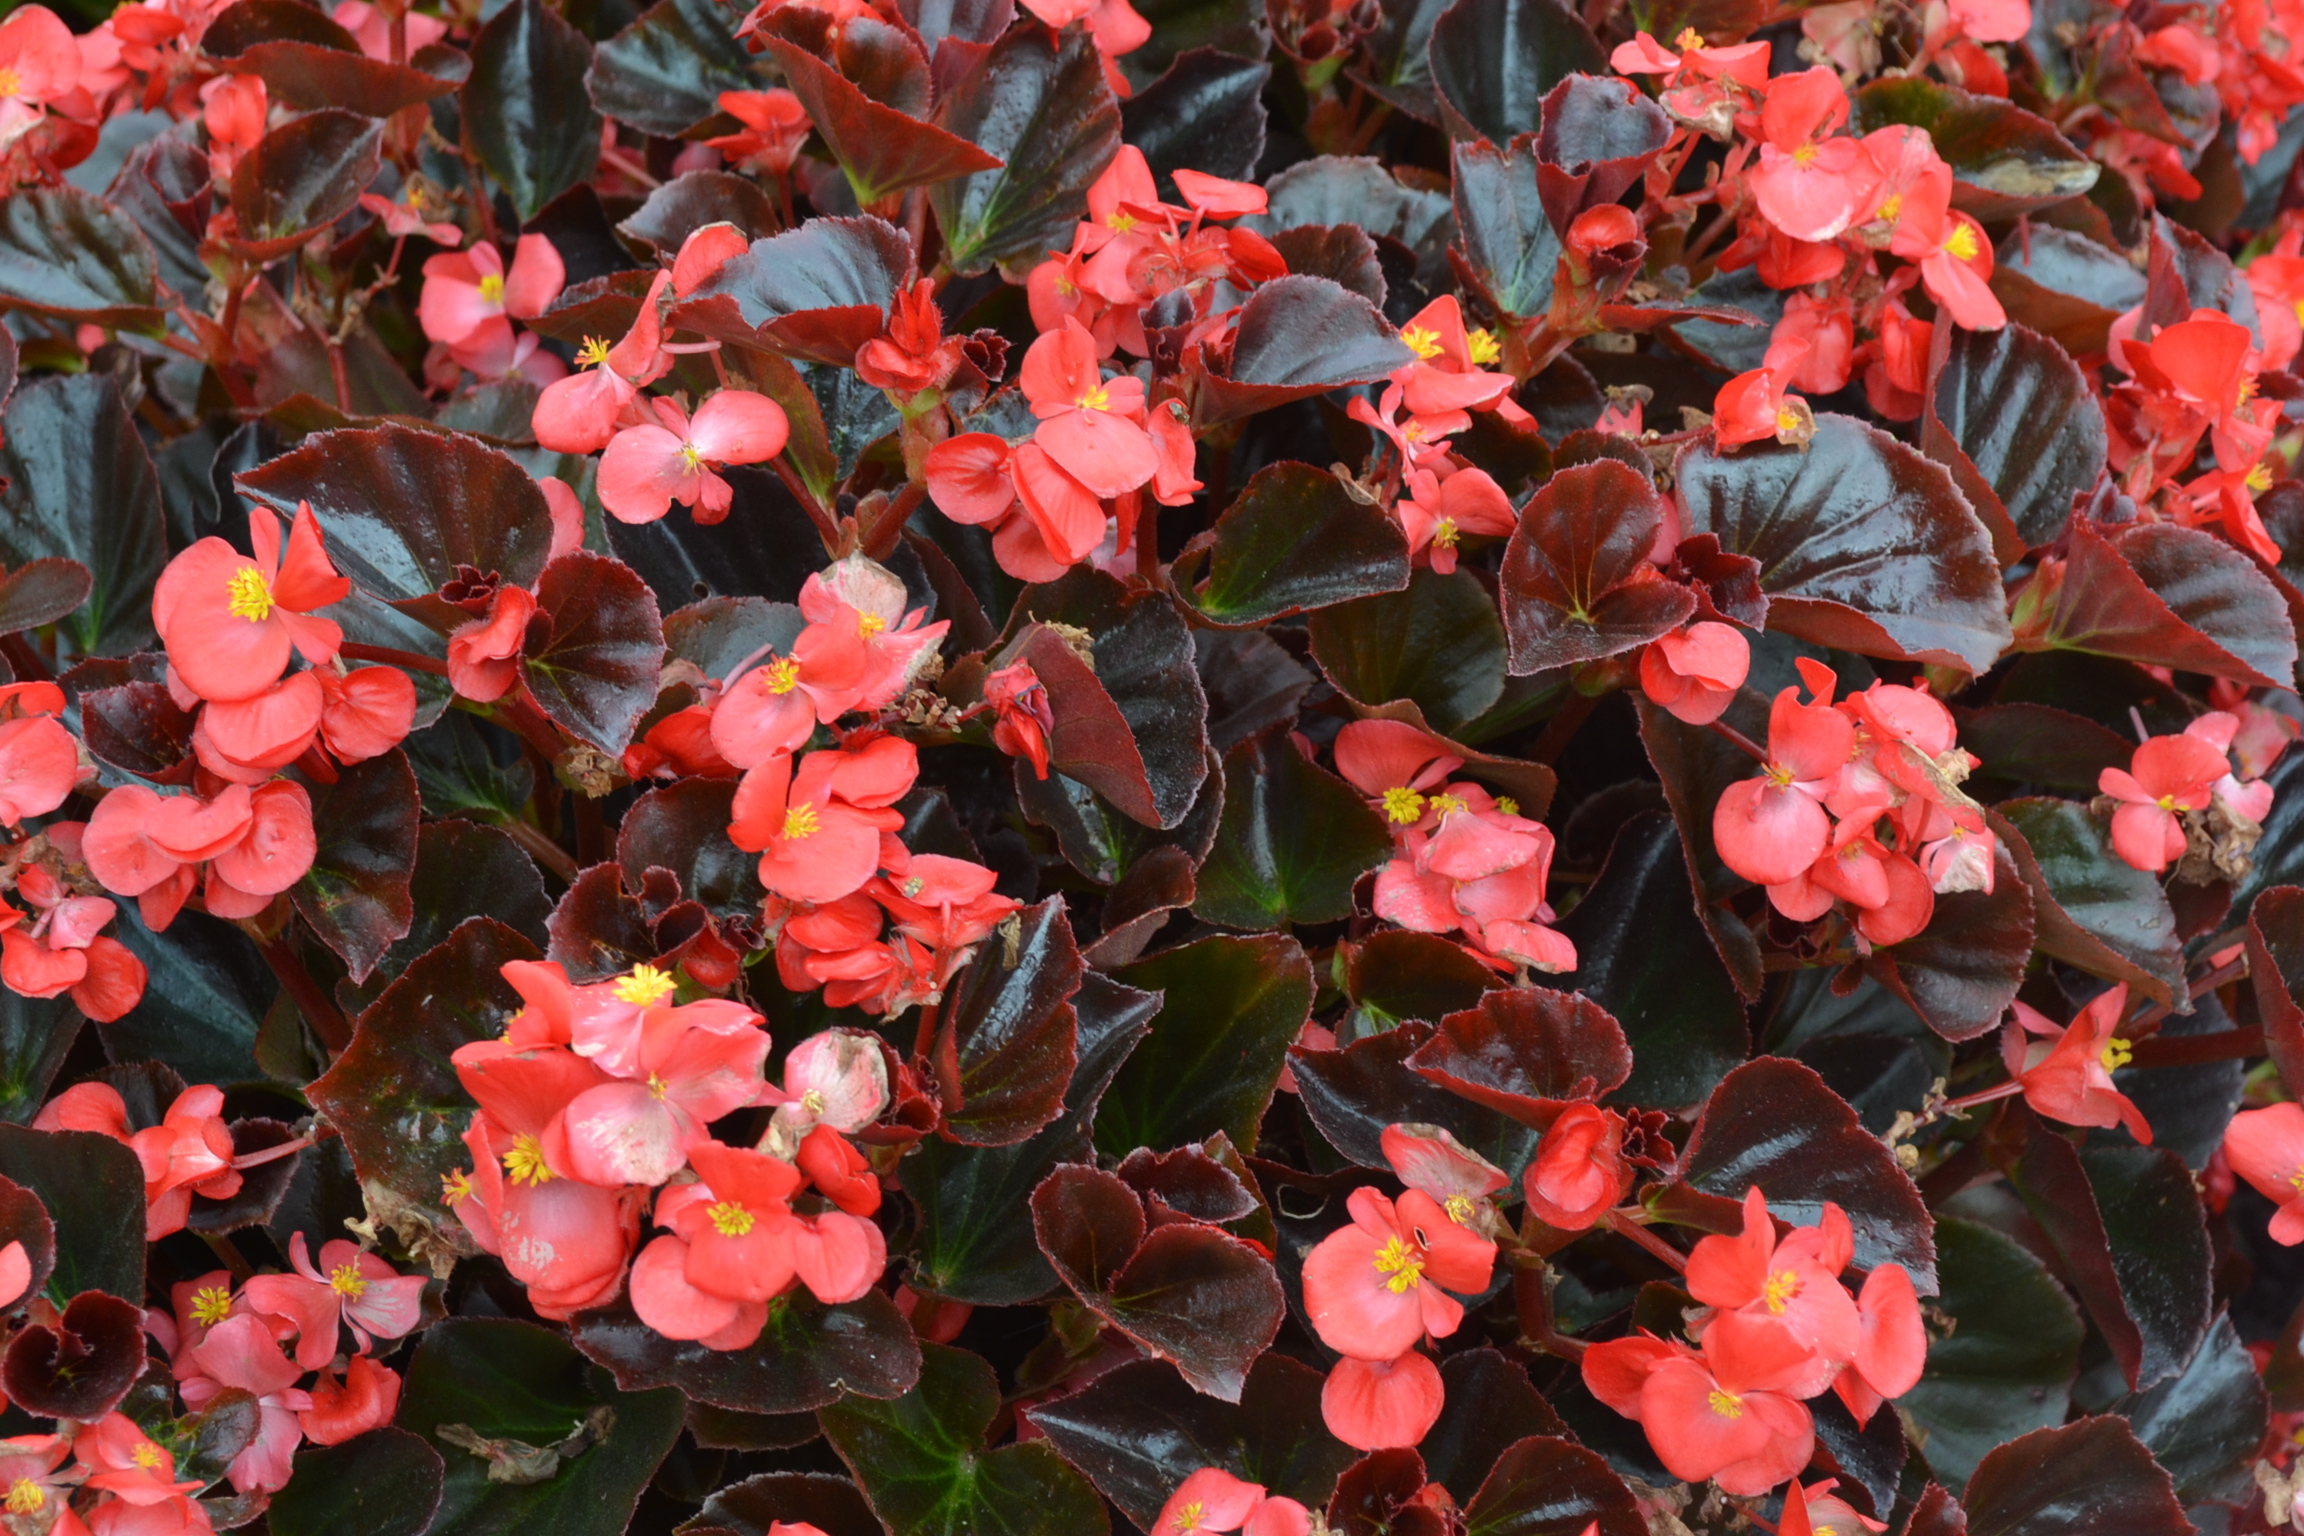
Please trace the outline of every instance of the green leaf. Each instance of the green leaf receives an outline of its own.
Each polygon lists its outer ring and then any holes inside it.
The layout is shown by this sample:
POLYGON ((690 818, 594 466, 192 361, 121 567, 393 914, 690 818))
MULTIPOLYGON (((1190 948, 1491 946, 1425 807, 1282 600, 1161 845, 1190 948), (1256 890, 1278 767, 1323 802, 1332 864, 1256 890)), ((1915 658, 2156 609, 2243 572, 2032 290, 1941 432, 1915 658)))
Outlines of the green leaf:
POLYGON ((447 1465, 439 1510, 428 1536, 614 1536, 625 1529, 638 1500, 682 1428, 684 1406, 677 1391, 621 1393, 558 1334, 533 1324, 501 1319, 451 1318, 423 1332, 407 1374, 395 1424, 432 1440, 447 1465), (443 1425, 462 1425, 481 1437, 541 1448, 560 1444, 592 1426, 597 1437, 540 1483, 490 1480, 491 1461, 439 1437, 443 1425))
POLYGON ((1748 1039, 1742 1002, 1698 920, 1679 839, 1669 818, 1651 813, 1634 819, 1619 832, 1597 882, 1557 927, 1576 945, 1579 969, 1558 978, 1560 985, 1590 996, 1618 1020, 1633 1051, 1633 1074, 1616 1096, 1625 1103, 1680 1108, 1694 1105, 1747 1056, 1748 1039), (1669 967, 1651 963, 1661 953, 1675 957, 1669 967))
POLYGON ((928 1343, 919 1384, 890 1404, 851 1398, 821 1411, 827 1438, 855 1475, 869 1503, 893 1536, 1102 1536, 1109 1526, 1095 1490, 1047 1445, 1028 1443, 986 1449, 985 1437, 1000 1407, 999 1383, 988 1363, 964 1351, 928 1343))
POLYGON ((0 1127, 0 1175, 33 1192, 55 1223, 55 1266, 46 1292, 58 1305, 85 1292, 96 1291, 132 1301, 144 1297, 145 1274, 143 1173, 134 1151, 99 1133, 70 1131, 43 1132, 7 1124, 0 1127))
POLYGON ((583 34, 540 0, 511 0, 482 28, 472 47, 472 72, 459 97, 465 142, 526 220, 562 193, 589 178, 597 162, 601 125, 584 88, 594 52, 583 34))
POLYGON ((2081 803, 2064 799, 2033 798, 2004 801, 1994 808, 2003 825, 2015 835, 2005 841, 2034 897, 2038 947, 2042 952, 2109 980, 2130 982, 2163 1003, 2186 985, 2186 963, 2176 920, 2159 879, 2122 861, 2111 849, 2108 826, 2081 803))
POLYGON ((1556 85, 1573 74, 1606 75, 1608 57, 1589 27, 1560 0, 1456 0, 1434 23, 1429 48, 1431 77, 1438 97, 1442 122, 1452 139, 1484 138, 1499 146, 1540 127, 1542 99, 1556 85))
POLYGON ((155 932, 146 926, 134 902, 119 903, 114 934, 147 968, 147 985, 138 1005, 119 1020, 96 1026, 110 1056, 118 1061, 157 1060, 170 1065, 192 1082, 240 1083, 259 1075, 254 1052, 261 1024, 280 987, 252 941, 233 925, 194 911, 180 912, 165 931, 155 932))
POLYGON ((1121 131, 1120 109, 1103 75, 1100 57, 1084 31, 1054 41, 1043 28, 1011 29, 939 105, 936 124, 1004 162, 997 168, 939 184, 929 194, 953 269, 965 274, 981 273, 998 263, 1032 261, 1066 242, 1075 223, 1085 216, 1086 192, 1119 147, 1121 131))
POLYGON ((502 823, 519 817, 534 791, 534 772, 508 733, 488 733, 468 712, 452 711, 444 714, 436 725, 411 734, 403 744, 417 778, 424 814, 435 817, 467 816, 502 823))
POLYGON ((1382 819, 1350 785, 1307 760, 1284 730, 1275 727, 1238 744, 1224 758, 1224 808, 1216 842, 1198 873, 1194 914, 1205 921, 1237 928, 1262 930, 1339 920, 1352 914, 1355 883, 1390 859, 1393 845, 1382 819))
POLYGON ((422 1536, 440 1506, 446 1468, 441 1454, 419 1436, 387 1425, 332 1446, 309 1446, 296 1455, 289 1485, 274 1494, 266 1517, 275 1536, 422 1536))
POLYGON ((469 919, 401 975, 355 1020, 354 1039, 325 1075, 310 1085, 306 1096, 340 1133, 350 1153, 371 1215, 400 1232, 406 1244, 468 1253, 470 1240, 440 1204, 443 1177, 469 1166, 461 1137, 476 1106, 459 1083, 449 1057, 461 1045, 498 1036, 523 1003, 500 973, 506 961, 542 959, 538 946, 501 923, 486 917, 469 919))
POLYGON ((719 92, 762 88, 766 83, 753 69, 749 52, 733 36, 734 14, 713 0, 660 0, 597 49, 585 80, 593 105, 604 114, 655 136, 674 137, 717 114, 719 92))
POLYGON ((1404 591, 1410 576, 1407 546, 1399 525, 1379 507, 1357 499, 1334 474, 1286 461, 1260 470, 1213 526, 1207 578, 1192 597, 1201 613, 1221 624, 1252 624, 1377 593, 1404 591))
POLYGON ((167 559, 157 475, 115 381, 106 373, 30 378, 15 390, 0 421, 0 556, 10 569, 46 556, 75 559, 94 575, 94 594, 60 629, 73 654, 123 656, 151 646, 155 637, 149 614, 153 586, 167 559))
POLYGON ((1480 715, 1503 695, 1506 663, 1505 632, 1494 602, 1469 570, 1443 574, 1424 568, 1416 570, 1405 592, 1364 598, 1318 611, 1307 622, 1314 657, 1338 692, 1367 707, 1404 699, 1418 705, 1431 728, 1445 734, 1480 715))
POLYGON ((159 317, 157 258, 144 234, 130 219, 100 198, 71 186, 24 188, 0 201, 0 298, 10 305, 70 320, 127 327, 150 327, 159 317))
POLYGON ((1310 963, 1293 937, 1275 935, 1250 938, 1210 937, 1172 949, 1124 969, 1119 976, 1127 985, 1165 994, 1150 1034, 1128 1059, 1097 1112, 1096 1145, 1117 1157, 1140 1147, 1169 1150, 1224 1131, 1236 1146, 1254 1147, 1289 1045, 1309 1017, 1314 991, 1310 963))
POLYGON ((404 753, 397 750, 344 768, 335 784, 313 784, 309 789, 317 847, 311 868, 289 891, 294 905, 316 934, 344 959, 354 983, 364 981, 394 943, 410 932, 415 914, 411 885, 417 856, 420 801, 415 778, 404 753))
POLYGON ((2083 1329, 2071 1300, 2038 1259, 2014 1241, 1989 1227, 1953 1216, 1941 1216, 1936 1225, 1940 1295, 1933 1304, 1952 1322, 1931 1332, 1926 1368, 1919 1384, 1896 1404, 1926 1435, 1924 1452, 1936 1477, 1957 1489, 1988 1450, 2027 1430, 2063 1422, 2076 1372, 2083 1329))
MULTIPOLYGON (((29 999, 8 991, 0 996, 0 1120, 22 1124, 32 1119, 46 1100, 50 1086, 74 1043, 84 1019, 68 998, 29 999)), ((131 904, 122 907, 123 924, 131 904)))

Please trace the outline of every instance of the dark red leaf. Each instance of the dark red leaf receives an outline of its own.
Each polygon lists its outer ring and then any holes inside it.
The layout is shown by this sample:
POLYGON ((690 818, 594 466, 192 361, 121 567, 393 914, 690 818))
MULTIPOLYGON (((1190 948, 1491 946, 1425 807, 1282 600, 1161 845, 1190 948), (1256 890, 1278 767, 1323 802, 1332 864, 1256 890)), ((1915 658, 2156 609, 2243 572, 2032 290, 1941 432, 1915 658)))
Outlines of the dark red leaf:
POLYGON ((1204 358, 1192 375, 1194 427, 1201 430, 1339 387, 1378 380, 1410 360, 1412 355, 1372 303, 1325 278, 1290 274, 1259 286, 1240 310, 1229 363, 1221 367, 1204 358))
POLYGON ((662 624, 655 599, 641 577, 622 561, 577 549, 547 565, 535 588, 539 611, 551 618, 551 635, 542 649, 523 654, 522 672, 530 693, 547 715, 577 738, 613 756, 623 753, 640 718, 656 700, 663 654, 662 624))
POLYGON ((1050 898, 1016 914, 1016 937, 986 944, 949 990, 938 1016, 930 1060, 926 1064, 944 1097, 943 1134, 967 1145, 995 1146, 1019 1143, 1057 1118, 1076 1064, 1077 1028, 1072 1000, 1085 973, 1061 898, 1050 898))
POLYGON ((812 219, 802 227, 754 243, 747 252, 730 260, 672 310, 669 322, 724 340, 776 349, 796 359, 848 366, 857 348, 879 334, 894 294, 912 284, 914 253, 907 235, 881 219, 869 217, 812 219))
POLYGON ((2061 799, 2033 798, 2005 801, 1993 809, 1993 829, 2004 842, 2033 896, 2037 946, 2041 951, 2108 980, 2130 983, 2164 1003, 2185 985, 2186 962, 2176 921, 2160 881, 2148 872, 2134 869, 2112 851, 2107 825, 2081 804, 2061 799))
POLYGON ((123 1399, 144 1368, 143 1312, 134 1303, 94 1290, 75 1296, 53 1326, 36 1321, 15 1334, 0 1365, 0 1380, 13 1404, 40 1416, 89 1421, 100 1419, 123 1399))
POLYGON ((2190 1536, 2194 1529, 2176 1495, 2170 1478, 2121 1418, 2101 1416, 2027 1434, 1986 1454, 1968 1481, 1965 1496, 1967 1536, 2088 1536, 2115 1529, 2125 1536, 2190 1536))
POLYGON ((783 38, 767 35, 763 40, 808 111, 809 117, 845 170, 859 204, 870 209, 908 188, 928 186, 959 176, 1000 169, 1003 161, 965 139, 869 97, 860 87, 807 50, 783 38))
POLYGON ((1411 574, 1406 539, 1397 522, 1380 508, 1353 495, 1336 475, 1303 463, 1285 462, 1261 469, 1211 529, 1207 576, 1191 597, 1202 615, 1220 624, 1253 624, 1374 594, 1405 590, 1411 574))
POLYGON ((2266 686, 2288 687, 2294 680, 2298 649, 2285 600, 2247 555, 2208 532, 2169 524, 2139 524, 2108 534, 2084 518, 2071 525, 2064 562, 2044 568, 2018 597, 2016 612, 2023 649, 2074 649, 2266 686))
POLYGON ((1698 601, 1686 587, 1660 578, 1647 558, 1667 514, 1647 477, 1610 459, 1560 470, 1529 500, 1507 547, 1499 579, 1503 616, 1511 647, 1511 672, 1521 675, 1594 661, 1635 649, 1677 629, 1695 613, 1698 601))
POLYGON ((1632 1492, 1600 1456, 1566 1438, 1536 1435, 1506 1448, 1465 1510, 1468 1531, 1484 1536, 1580 1536, 1596 1521, 1601 1536, 1643 1536, 1649 1527, 1632 1492))
POLYGON ((2008 846, 1996 848, 1993 890, 1949 893, 1938 897, 1927 928, 1911 939, 1873 954, 1867 967, 1945 1039, 1958 1041, 1976 1038, 2000 1023, 2024 979, 2035 939, 2036 915, 2031 893, 2008 846))
POLYGON ((1453 1092, 1439 1078, 1413 1070, 1409 1060, 1436 1035, 1434 1025, 1412 1021, 1337 1049, 1294 1048, 1288 1056, 1303 1108, 1323 1137, 1342 1154, 1364 1168, 1389 1168, 1380 1143, 1383 1130, 1396 1123, 1436 1124, 1515 1179, 1533 1154, 1538 1140, 1532 1128, 1469 1096, 1453 1092))
POLYGON ((255 259, 267 261, 287 253, 351 210, 379 170, 383 124, 353 112, 330 107, 294 118, 265 134, 235 166, 230 197, 239 231, 235 244, 255 259))
POLYGON ((310 870, 290 890, 291 899, 308 924, 345 961, 354 982, 363 981, 393 943, 407 933, 415 916, 410 886, 415 864, 420 803, 415 777, 404 752, 397 750, 345 768, 336 783, 309 785, 317 847, 310 870))
POLYGON ((1539 1129, 1548 1125, 1569 1101, 1600 1098, 1621 1086, 1632 1073, 1633 1059, 1620 1025, 1591 999, 1538 987, 1518 987, 1491 992, 1473 1008, 1442 1018, 1434 1035, 1408 1058, 1409 1069, 1457 1094, 1539 1129))

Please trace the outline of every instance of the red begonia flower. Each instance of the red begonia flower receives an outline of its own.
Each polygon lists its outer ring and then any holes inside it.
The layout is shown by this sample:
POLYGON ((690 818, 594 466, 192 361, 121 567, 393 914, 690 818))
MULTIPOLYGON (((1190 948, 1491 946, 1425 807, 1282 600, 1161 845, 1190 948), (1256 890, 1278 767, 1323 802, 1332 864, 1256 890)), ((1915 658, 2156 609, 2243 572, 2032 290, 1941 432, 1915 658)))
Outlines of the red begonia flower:
POLYGON ((1346 1355, 1331 1368, 1321 1394, 1322 1417, 1330 1432, 1344 1443, 1362 1451, 1407 1447, 1421 1442, 1435 1424, 1444 1405, 1444 1386, 1436 1365, 1422 1352, 1412 1349, 1391 1360, 1368 1360, 1346 1355))
POLYGON ((2112 814, 2111 840, 2114 851, 2132 867, 2157 874, 2183 855, 2188 843, 2179 811, 2207 809, 2214 784, 2230 769, 2225 754, 2197 736, 2183 734, 2154 737, 2137 747, 2128 769, 2107 768, 2100 771, 2098 790, 2120 802, 2112 814))
POLYGON ((710 525, 725 517, 732 503, 732 487, 714 471, 727 466, 767 462, 783 450, 790 428, 782 408, 763 394, 725 388, 708 397, 691 418, 674 402, 660 398, 649 401, 658 421, 624 428, 608 445, 599 466, 598 485, 603 508, 622 522, 638 524, 662 519, 674 502, 693 508, 696 521, 710 525))
POLYGON ((2228 1124, 2221 1147, 2234 1172, 2277 1205, 2268 1230, 2275 1241, 2290 1247, 2304 1241, 2304 1107, 2289 1101, 2262 1109, 2240 1111, 2228 1124))
POLYGON ((1629 1190, 1633 1172, 1622 1156, 1623 1123, 1620 1114, 1582 1101, 1566 1107, 1544 1133, 1537 1155, 1523 1172, 1523 1192, 1531 1212, 1551 1226, 1567 1231, 1582 1231, 1592 1226, 1629 1190))
POLYGON ((1739 629, 1708 619, 1653 641, 1642 651, 1639 682, 1646 698, 1690 725, 1708 725, 1726 711, 1749 671, 1750 647, 1739 629))
POLYGON ((334 604, 349 594, 351 583, 336 572, 325 551, 319 526, 308 505, 300 503, 283 553, 278 518, 266 507, 252 509, 249 526, 255 557, 242 556, 220 537, 202 538, 174 558, 155 584, 152 616, 177 677, 199 698, 215 701, 247 699, 268 689, 285 672, 292 650, 316 666, 332 659, 343 636, 334 621, 310 616, 314 610, 334 604))
POLYGON ((2130 1061, 2131 1043, 2114 1035, 2127 1003, 2128 985, 2121 983, 2098 995, 2080 1010, 2068 1026, 2059 1027, 2021 1001, 2013 1003, 2014 1020, 2002 1030, 2002 1058, 2012 1078, 2022 1084, 2024 1098, 2038 1113, 2066 1124, 2104 1128, 2122 1124, 2137 1142, 2150 1145, 2153 1132, 2138 1107, 2114 1087, 2111 1072, 2130 1061))
POLYGON ((308 1389, 312 1406, 298 1415, 304 1438, 322 1447, 339 1444, 391 1423, 400 1397, 401 1379, 395 1371, 363 1353, 347 1358, 341 1381, 324 1369, 308 1389))
POLYGON ((1146 483, 1159 467, 1158 455, 1143 425, 1144 399, 1142 382, 1126 373, 1106 381, 1098 365, 1096 343, 1076 321, 1068 321, 1063 329, 1042 334, 1025 353, 1019 383, 1039 420, 1034 440, 1062 470, 1098 497, 1116 496, 1146 483))
POLYGON ((1826 136, 1847 120, 1849 104, 1838 74, 1823 65, 1770 80, 1760 116, 1762 142, 1759 163, 1749 174, 1749 183, 1762 215, 1779 230, 1796 239, 1821 242, 1838 237, 1868 205, 1880 174, 1864 144, 1854 138, 1826 136))
POLYGON ((1315 1331, 1330 1348, 1364 1361, 1390 1361, 1406 1353, 1427 1337, 1446 1337, 1462 1320, 1463 1308, 1447 1291, 1476 1294, 1486 1289, 1496 1252, 1495 1244, 1454 1223, 1439 1203, 1420 1191, 1408 1190, 1396 1202, 1365 1186, 1349 1196, 1350 1224, 1324 1238, 1304 1260, 1304 1307, 1315 1331))
POLYGON ((1828 845, 1832 826, 1822 804, 1850 755, 1855 731, 1846 717, 1831 708, 1828 691, 1808 705, 1798 702, 1798 688, 1788 687, 1778 692, 1771 709, 1768 758, 1761 776, 1736 783, 1723 792, 1712 819, 1715 844, 1724 863, 1736 874, 1765 886, 1785 883, 1804 873, 1828 845))

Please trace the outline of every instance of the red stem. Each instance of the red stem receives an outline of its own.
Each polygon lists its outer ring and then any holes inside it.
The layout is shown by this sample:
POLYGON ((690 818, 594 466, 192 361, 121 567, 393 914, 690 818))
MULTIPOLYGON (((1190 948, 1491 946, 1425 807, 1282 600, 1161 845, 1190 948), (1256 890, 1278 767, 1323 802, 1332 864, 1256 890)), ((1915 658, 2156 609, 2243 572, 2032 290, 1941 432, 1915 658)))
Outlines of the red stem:
POLYGON ((1645 1228, 1633 1214, 1623 1209, 1612 1209, 1602 1218, 1609 1228, 1642 1248, 1666 1264, 1677 1273, 1685 1273, 1687 1266, 1687 1257, 1645 1228))
POLYGON ((446 678, 450 674, 444 661, 392 647, 353 642, 344 642, 339 644, 339 654, 350 660, 387 664, 446 678))
POLYGON ((301 1012, 332 1056, 340 1055, 351 1043, 352 1029, 342 1014, 322 990, 293 949, 282 937, 258 938, 258 948, 277 978, 294 998, 301 1012))

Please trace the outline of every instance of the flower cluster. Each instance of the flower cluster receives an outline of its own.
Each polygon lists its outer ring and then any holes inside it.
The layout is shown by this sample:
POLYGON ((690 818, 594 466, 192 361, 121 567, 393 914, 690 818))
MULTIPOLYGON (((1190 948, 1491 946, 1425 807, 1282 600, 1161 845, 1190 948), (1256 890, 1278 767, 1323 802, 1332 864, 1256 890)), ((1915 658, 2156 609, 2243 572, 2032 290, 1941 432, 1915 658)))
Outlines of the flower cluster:
MULTIPOLYGON (((556 247, 541 233, 520 236, 509 268, 495 246, 483 242, 427 258, 417 320, 436 350, 427 364, 427 376, 438 376, 445 365, 447 383, 454 385, 459 367, 489 381, 518 376, 542 387, 566 375, 566 366, 555 354, 540 349, 540 338, 532 332, 517 330, 512 322, 533 320, 552 306, 566 284, 566 268, 556 247)), ((393 218, 389 204, 383 216, 393 218)))
POLYGON ((1676 1478, 1714 1481, 1729 1494, 1760 1495, 1797 1476, 1814 1451, 1813 1419, 1804 1401, 1834 1390, 1859 1423, 1918 1383, 1928 1346, 1915 1293, 1903 1266, 1890 1262, 1873 1267, 1853 1297, 1840 1279, 1853 1260, 1853 1233, 1842 1209, 1826 1201, 1818 1225, 1797 1227, 1780 1237, 1757 1188, 1747 1193, 1742 1236, 1709 1235, 1688 1256, 1685 1287, 1704 1308, 1688 1325, 1695 1347, 1642 1332, 1593 1345, 1582 1355, 1582 1380, 1600 1401, 1643 1426, 1658 1457, 1676 1478))
MULTIPOLYGON (((2110 832, 2112 850, 2130 866, 2158 875, 2179 861, 2197 862, 2212 870, 2203 878, 2245 874, 2249 856, 2271 811, 2275 791, 2258 775, 2269 761, 2243 765, 2257 770, 2244 780, 2234 772, 2231 755, 2242 718, 2221 710, 2201 714, 2179 734, 2149 737, 2138 746, 2127 769, 2103 768, 2098 786, 2111 805, 2110 832)), ((2286 741, 2276 737, 2270 753, 2275 758, 2286 741)))
POLYGON ((1569 971, 1577 965, 1574 945, 1552 927, 1545 887, 1554 849, 1552 833, 1541 823, 1522 816, 1511 797, 1497 798, 1477 783, 1449 778, 1466 763, 1445 743, 1405 723, 1369 719, 1344 726, 1335 743, 1336 770, 1380 811, 1394 840, 1394 856, 1377 875, 1371 906, 1376 915, 1413 931, 1461 935, 1469 953, 1498 970, 1569 971))

